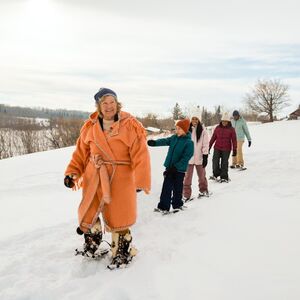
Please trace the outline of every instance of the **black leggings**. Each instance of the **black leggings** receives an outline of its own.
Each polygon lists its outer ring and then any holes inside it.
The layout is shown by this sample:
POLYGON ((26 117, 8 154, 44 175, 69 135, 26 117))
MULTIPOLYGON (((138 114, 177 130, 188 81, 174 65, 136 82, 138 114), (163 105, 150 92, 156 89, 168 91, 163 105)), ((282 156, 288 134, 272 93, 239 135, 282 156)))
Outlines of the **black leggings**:
POLYGON ((220 176, 222 178, 220 179, 224 179, 228 180, 228 164, 230 153, 232 151, 223 151, 215 149, 214 148, 213 159, 213 175, 216 177, 220 176))

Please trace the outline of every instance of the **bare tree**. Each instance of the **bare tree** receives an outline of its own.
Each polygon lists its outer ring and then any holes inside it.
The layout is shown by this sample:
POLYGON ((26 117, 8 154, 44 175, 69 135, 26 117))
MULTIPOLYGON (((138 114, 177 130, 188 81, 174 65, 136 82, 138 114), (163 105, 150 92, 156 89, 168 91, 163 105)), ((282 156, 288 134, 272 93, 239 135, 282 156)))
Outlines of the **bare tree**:
POLYGON ((250 93, 247 93, 245 99, 247 104, 249 108, 258 113, 265 113, 268 115, 270 122, 274 122, 274 115, 281 110, 289 105, 290 99, 288 93, 288 85, 283 84, 280 80, 258 80, 258 81, 250 93))
POLYGON ((20 136, 22 144, 23 144, 23 148, 26 154, 37 152, 41 151, 39 149, 39 147, 38 140, 36 132, 29 129, 25 129, 27 130, 20 131, 20 136))
POLYGON ((50 143, 52 148, 54 149, 71 146, 75 144, 79 136, 81 126, 82 126, 84 120, 80 119, 66 119, 61 118, 57 119, 50 119, 50 124, 47 133, 46 137, 50 143))
POLYGON ((5 132, 2 130, 0 130, 0 159, 6 158, 9 157, 7 144, 5 140, 5 132))
POLYGON ((155 128, 159 127, 158 120, 158 116, 156 114, 152 113, 148 113, 145 117, 141 118, 138 118, 138 120, 142 123, 144 127, 157 127, 155 128))

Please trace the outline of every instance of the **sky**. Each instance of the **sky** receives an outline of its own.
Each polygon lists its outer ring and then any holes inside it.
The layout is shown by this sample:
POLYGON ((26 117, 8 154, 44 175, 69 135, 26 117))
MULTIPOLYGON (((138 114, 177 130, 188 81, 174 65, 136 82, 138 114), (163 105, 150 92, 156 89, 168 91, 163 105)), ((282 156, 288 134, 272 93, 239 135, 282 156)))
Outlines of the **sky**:
POLYGON ((126 111, 139 115, 144 115, 149 112, 163 116, 170 113, 177 101, 183 109, 196 104, 211 109, 220 104, 225 110, 238 109, 243 108, 245 94, 250 91, 258 79, 279 79, 288 86, 292 105, 282 113, 289 113, 300 104, 300 35, 299 0, 254 0, 250 1, 238 0, 217 1, 191 0, 180 1, 162 0, 145 1, 141 0, 111 1, 95 0, 0 0, 0 103, 23 106, 61 108, 90 111, 94 110, 94 95, 100 87, 107 87, 115 90, 126 111))

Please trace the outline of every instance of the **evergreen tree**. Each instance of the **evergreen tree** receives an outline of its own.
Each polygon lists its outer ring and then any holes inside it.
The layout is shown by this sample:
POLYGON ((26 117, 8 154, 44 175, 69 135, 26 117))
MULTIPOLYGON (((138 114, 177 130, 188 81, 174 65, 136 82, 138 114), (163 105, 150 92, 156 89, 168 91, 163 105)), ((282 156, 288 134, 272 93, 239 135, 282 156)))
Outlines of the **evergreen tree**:
POLYGON ((182 115, 182 111, 178 103, 176 103, 173 109, 172 116, 173 114, 173 119, 176 120, 182 119, 181 118, 183 114, 182 115))

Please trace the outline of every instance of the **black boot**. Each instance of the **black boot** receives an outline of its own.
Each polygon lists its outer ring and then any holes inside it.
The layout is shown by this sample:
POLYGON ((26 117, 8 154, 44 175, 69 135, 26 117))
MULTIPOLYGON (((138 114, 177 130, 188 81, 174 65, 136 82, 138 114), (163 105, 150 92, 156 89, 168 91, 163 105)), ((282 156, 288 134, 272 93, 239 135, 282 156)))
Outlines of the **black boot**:
POLYGON ((109 252, 109 249, 105 249, 100 251, 99 247, 102 241, 102 230, 100 222, 100 220, 98 220, 92 228, 86 233, 84 233, 84 239, 85 241, 83 247, 83 251, 79 251, 78 249, 74 250, 76 251, 75 255, 80 255, 92 258, 96 258, 101 257, 109 252))
POLYGON ((98 249, 102 241, 102 232, 100 231, 101 232, 90 233, 92 232, 86 233, 84 235, 85 242, 83 246, 84 250, 84 252, 88 254, 93 257, 93 256, 98 249))

